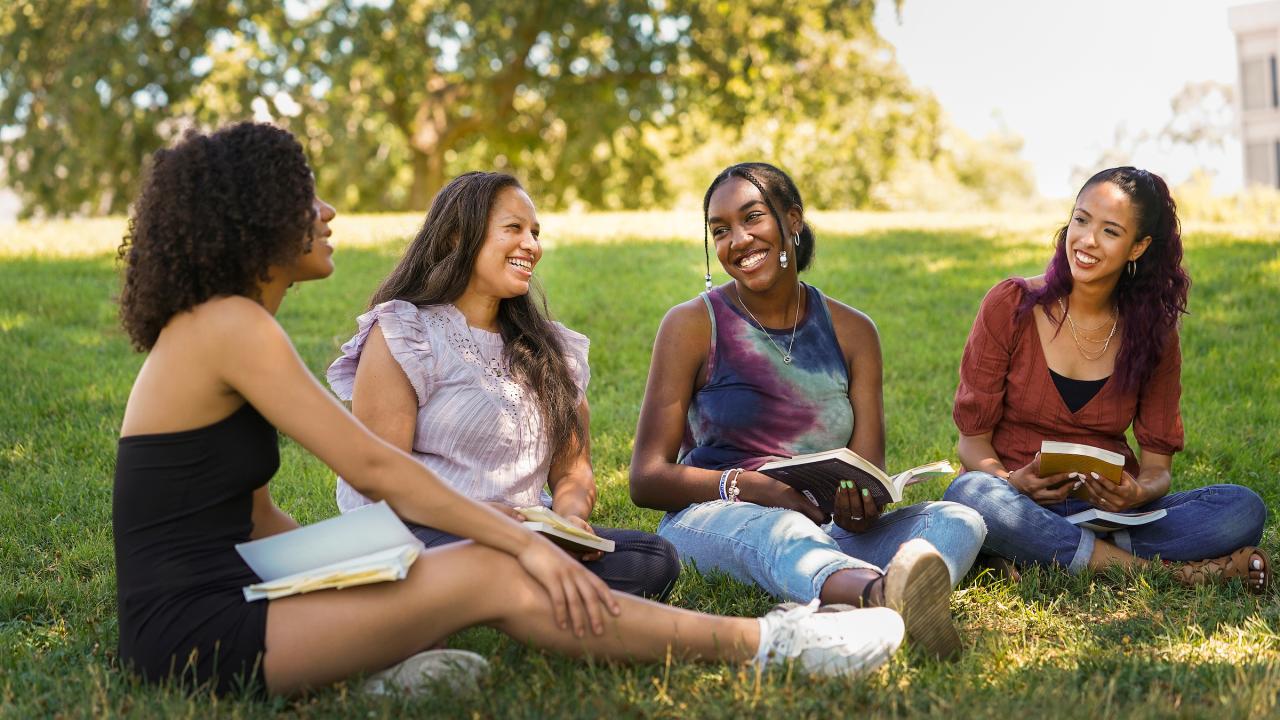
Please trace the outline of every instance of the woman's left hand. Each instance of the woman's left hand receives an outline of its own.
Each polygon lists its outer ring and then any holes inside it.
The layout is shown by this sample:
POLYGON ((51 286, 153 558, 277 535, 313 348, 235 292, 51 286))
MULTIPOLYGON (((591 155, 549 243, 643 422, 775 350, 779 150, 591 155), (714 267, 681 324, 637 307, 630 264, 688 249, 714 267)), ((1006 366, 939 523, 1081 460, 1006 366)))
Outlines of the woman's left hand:
POLYGON ((1094 473, 1081 473, 1082 481, 1086 490, 1086 500, 1094 506, 1105 511, 1122 512, 1135 508, 1150 502, 1147 491, 1133 476, 1126 472, 1122 472, 1122 479, 1118 485, 1103 477, 1094 473))
MULTIPOLYGON (((568 523, 594 535, 596 534, 594 530, 586 520, 576 515, 569 515, 564 517, 568 523)), ((596 550, 584 553, 576 553, 571 551, 567 551, 571 555, 583 562, 588 562, 597 560, 603 557, 604 552, 596 550)))
POLYGON ((836 525, 852 533, 861 533, 867 531, 880 515, 881 509, 868 491, 861 491, 850 481, 845 481, 849 485, 840 487, 836 492, 833 518, 836 525))

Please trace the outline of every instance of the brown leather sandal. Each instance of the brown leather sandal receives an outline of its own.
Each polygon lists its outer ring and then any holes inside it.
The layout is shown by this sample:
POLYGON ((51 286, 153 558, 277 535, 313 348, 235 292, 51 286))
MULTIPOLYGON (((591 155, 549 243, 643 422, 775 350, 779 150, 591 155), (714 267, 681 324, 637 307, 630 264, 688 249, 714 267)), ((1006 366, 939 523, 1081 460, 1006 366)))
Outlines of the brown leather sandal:
POLYGON ((1255 594, 1264 594, 1270 585, 1272 571, 1268 554, 1260 548, 1253 546, 1246 546, 1222 557, 1198 561, 1178 563, 1173 575, 1182 582, 1191 586, 1211 582, 1224 582, 1234 579, 1241 579, 1249 591, 1255 594), (1251 570, 1250 559, 1254 555, 1261 556, 1263 576, 1261 586, 1250 581, 1249 574, 1251 570))

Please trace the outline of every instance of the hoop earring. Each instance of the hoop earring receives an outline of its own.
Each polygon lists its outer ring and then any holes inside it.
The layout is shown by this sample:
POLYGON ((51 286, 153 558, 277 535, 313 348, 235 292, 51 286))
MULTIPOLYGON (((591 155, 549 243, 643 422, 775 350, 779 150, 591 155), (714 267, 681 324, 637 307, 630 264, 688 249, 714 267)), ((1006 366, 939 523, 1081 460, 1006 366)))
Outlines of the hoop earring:
POLYGON ((800 245, 800 233, 798 232, 793 235, 793 245, 798 249, 800 245))
POLYGON ((1129 277, 1132 278, 1136 275, 1137 264, 1135 260, 1130 260, 1127 264, 1127 268, 1129 277))

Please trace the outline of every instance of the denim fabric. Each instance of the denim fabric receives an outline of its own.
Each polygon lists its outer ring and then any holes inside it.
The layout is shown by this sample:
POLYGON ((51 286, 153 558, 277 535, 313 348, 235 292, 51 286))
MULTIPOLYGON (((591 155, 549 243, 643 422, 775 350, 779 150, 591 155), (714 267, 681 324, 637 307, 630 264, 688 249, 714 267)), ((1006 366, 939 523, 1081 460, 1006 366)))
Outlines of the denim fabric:
POLYGON ((1021 562, 1062 565, 1074 573, 1086 568, 1097 538, 1106 539, 1138 557, 1180 561, 1219 557, 1259 541, 1268 511, 1260 497, 1250 489, 1236 485, 1215 485, 1167 495, 1131 512, 1165 509, 1167 516, 1150 524, 1110 534, 1098 534, 1072 525, 1064 517, 1093 507, 1086 502, 1071 498, 1063 502, 1042 507, 997 476, 973 470, 954 480, 943 498, 973 508, 982 515, 988 529, 983 551, 1021 562))
POLYGON ((820 527, 799 512, 747 503, 716 500, 691 506, 679 512, 667 514, 659 524, 658 534, 673 544, 684 561, 693 563, 700 571, 721 571, 743 582, 755 583, 774 596, 803 603, 818 597, 828 577, 838 570, 856 568, 881 570, 904 542, 920 536, 935 545, 948 565, 953 585, 967 572, 982 545, 985 532, 980 516, 967 508, 946 502, 926 502, 885 513, 864 533, 852 534, 832 524, 820 527))

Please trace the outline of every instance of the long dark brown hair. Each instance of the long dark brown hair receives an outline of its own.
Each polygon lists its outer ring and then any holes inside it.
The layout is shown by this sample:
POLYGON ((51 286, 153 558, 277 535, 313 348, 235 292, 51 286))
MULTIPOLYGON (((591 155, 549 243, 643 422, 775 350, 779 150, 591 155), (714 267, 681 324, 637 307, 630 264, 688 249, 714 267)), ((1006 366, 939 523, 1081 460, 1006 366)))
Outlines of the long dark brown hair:
MULTIPOLYGON (((523 189, 517 179, 504 173, 470 172, 453 179, 435 196, 423 225, 399 262, 370 299, 370 307, 395 299, 421 306, 451 303, 463 294, 470 280, 477 255, 485 242, 489 220, 498 194, 506 188, 523 189)), ((500 300, 497 317, 504 346, 503 356, 514 378, 533 394, 555 458, 580 448, 587 434, 577 409, 577 390, 570 373, 560 335, 549 318, 545 294, 534 281, 529 294, 500 300)))
MULTIPOLYGON (((1186 313, 1190 279, 1182 266, 1183 250, 1175 201, 1162 178, 1145 170, 1124 166, 1100 171, 1088 180, 1076 196, 1097 183, 1110 182, 1125 193, 1136 209, 1138 220, 1135 239, 1151 236, 1152 241, 1141 257, 1132 265, 1133 273, 1123 272, 1114 293, 1119 315, 1125 319, 1115 368, 1120 388, 1125 391, 1140 388, 1150 376, 1177 330, 1178 320, 1186 313)), ((1062 319, 1055 316, 1057 299, 1069 296, 1073 285, 1066 245, 1068 228, 1065 224, 1055 235, 1055 252, 1045 271, 1045 285, 1034 290, 1022 280, 1024 295, 1017 312, 1019 320, 1039 304, 1048 317, 1061 325, 1062 319)))

